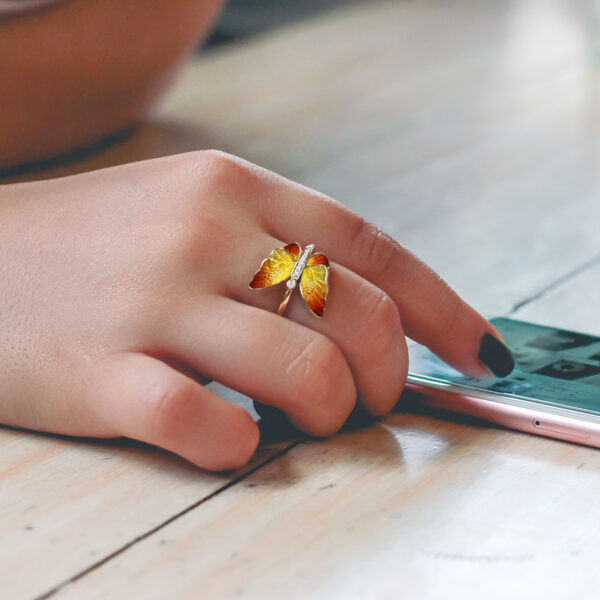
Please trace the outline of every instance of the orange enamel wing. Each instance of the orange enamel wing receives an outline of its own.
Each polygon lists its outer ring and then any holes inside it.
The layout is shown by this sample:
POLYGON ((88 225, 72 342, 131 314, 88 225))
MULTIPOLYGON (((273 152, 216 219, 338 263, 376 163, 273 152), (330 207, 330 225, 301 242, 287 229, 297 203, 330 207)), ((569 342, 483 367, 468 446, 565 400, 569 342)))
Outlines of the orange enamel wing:
POLYGON ((322 254, 315 254, 310 257, 306 267, 304 269, 300 278, 300 288, 302 296, 311 311, 315 316, 322 317, 324 312, 328 291, 328 270, 329 264, 327 258, 322 254))
POLYGON ((301 249, 298 244, 293 243, 281 248, 275 249, 268 258, 264 260, 249 285, 253 289, 259 289, 275 285, 289 278, 291 274, 295 264, 301 253, 301 249))
POLYGON ((318 265, 322 265, 329 266, 329 263, 327 258, 324 254, 320 253, 315 253, 310 256, 308 262, 307 261, 307 266, 318 265))
POLYGON ((289 253, 295 262, 298 260, 301 254, 302 250, 299 244, 297 243, 290 243, 284 247, 284 250, 289 253))

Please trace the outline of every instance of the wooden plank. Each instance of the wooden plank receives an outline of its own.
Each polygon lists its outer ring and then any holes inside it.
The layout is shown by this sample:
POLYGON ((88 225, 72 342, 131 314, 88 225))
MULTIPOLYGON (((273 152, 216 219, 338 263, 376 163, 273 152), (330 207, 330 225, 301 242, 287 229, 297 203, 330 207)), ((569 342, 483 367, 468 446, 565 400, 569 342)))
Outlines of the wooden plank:
MULTIPOLYGON (((533 14, 524 0, 510 4, 489 2, 373 2, 211 55, 188 66, 157 113, 157 120, 123 143, 95 156, 44 174, 51 176, 195 148, 216 147, 232 151, 338 197, 379 224, 427 260, 482 311, 504 313, 598 254, 598 127, 600 107, 594 95, 599 69, 586 59, 585 3, 538 4, 533 14)), ((249 594, 281 589, 287 579, 304 591, 313 574, 319 574, 322 594, 345 589, 343 579, 395 596, 393 586, 403 560, 415 570, 402 571, 406 591, 441 568, 447 583, 476 564, 514 566, 501 558, 525 556, 535 532, 523 521, 510 521, 518 499, 505 493, 521 485, 525 499, 537 500, 544 510, 535 519, 530 505, 521 513, 547 529, 555 514, 547 499, 559 494, 559 508, 587 509, 597 463, 593 451, 486 428, 395 414, 373 428, 303 445, 253 476, 254 487, 235 486, 167 528, 175 544, 160 544, 162 530, 65 590, 92 596, 92 589, 131 592, 128 577, 144 588, 142 573, 156 586, 147 595, 170 595, 177 584, 182 593, 236 591, 245 579, 256 578, 249 594), (575 482, 571 467, 584 462, 583 498, 573 499, 559 484, 575 482), (501 537, 499 546, 486 546, 471 530, 501 537), (435 545, 435 527, 457 546, 435 545), (201 540, 175 528, 186 522, 201 540), (410 548, 434 552, 427 560, 410 548), (469 542, 480 544, 470 555, 469 542)), ((10 533, 0 542, 0 578, 9 597, 25 597, 45 591, 79 573, 229 481, 204 474, 158 452, 109 444, 76 442, 0 429, 0 451, 5 474, 0 479, 0 530, 10 533)), ((572 546, 589 551, 582 525, 572 515, 572 546)))
MULTIPOLYGON (((43 593, 122 547, 251 471, 283 450, 292 442, 276 441, 262 445, 252 462, 243 469, 227 474, 210 474, 164 451, 131 441, 86 440, 32 433, 16 429, 0 428, 0 530, 2 534, 0 545, 0 577, 3 598, 30 598, 43 593)), ((210 384, 217 392, 234 402, 245 403, 244 398, 215 384, 210 384)))
POLYGON ((600 256, 595 258, 579 273, 544 292, 540 300, 528 303, 513 313, 514 318, 591 334, 600 337, 600 256))

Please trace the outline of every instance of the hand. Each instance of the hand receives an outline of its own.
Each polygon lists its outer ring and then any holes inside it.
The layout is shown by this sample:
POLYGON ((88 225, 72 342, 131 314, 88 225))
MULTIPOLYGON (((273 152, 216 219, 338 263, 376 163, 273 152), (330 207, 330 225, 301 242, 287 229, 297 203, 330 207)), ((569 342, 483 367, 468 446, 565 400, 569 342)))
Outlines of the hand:
POLYGON ((260 438, 257 426, 245 410, 216 396, 200 382, 213 379, 285 412, 295 426, 313 436, 327 436, 339 429, 359 399, 366 411, 378 416, 392 409, 404 386, 407 369, 405 334, 425 344, 451 365, 472 376, 489 373, 477 356, 485 333, 500 337, 493 327, 454 293, 437 275, 392 239, 336 201, 234 157, 209 151, 136 163, 67 178, 0 187, 0 327, 4 337, 0 350, 0 423, 65 434, 102 437, 127 436, 166 448, 205 468, 218 471, 239 466, 250 460, 260 438), (284 317, 274 314, 283 294, 283 285, 257 291, 248 289, 250 278, 272 249, 293 241, 315 244, 330 260, 330 291, 324 319, 314 318, 296 292, 284 317))

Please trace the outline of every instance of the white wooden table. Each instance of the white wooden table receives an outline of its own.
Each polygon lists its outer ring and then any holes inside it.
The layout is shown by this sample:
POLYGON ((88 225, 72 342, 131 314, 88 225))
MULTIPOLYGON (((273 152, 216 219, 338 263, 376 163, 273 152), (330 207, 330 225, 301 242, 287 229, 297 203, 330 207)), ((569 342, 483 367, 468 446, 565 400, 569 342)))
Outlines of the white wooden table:
MULTIPOLYGON (((150 121, 129 139, 86 159, 29 178, 46 177, 192 149, 214 147, 227 150, 337 197, 388 231, 439 271, 466 299, 488 316, 503 315, 600 334, 600 7, 591 0, 412 0, 368 1, 206 55, 188 64, 150 121)), ((250 466, 229 476, 206 473, 165 452, 132 442, 79 440, 0 428, 0 595, 1 599, 162 598, 457 598, 600 598, 600 451, 496 428, 467 419, 410 408, 402 398, 395 412, 374 423, 321 441, 286 439, 263 443, 250 466)), ((222 390, 230 399, 245 402, 232 391, 222 390)))

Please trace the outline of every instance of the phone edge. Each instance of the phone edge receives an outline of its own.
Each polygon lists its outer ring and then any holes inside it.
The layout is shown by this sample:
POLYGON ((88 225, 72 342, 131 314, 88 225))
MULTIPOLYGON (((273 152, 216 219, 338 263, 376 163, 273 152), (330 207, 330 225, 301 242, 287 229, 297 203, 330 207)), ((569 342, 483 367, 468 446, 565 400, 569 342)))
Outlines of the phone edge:
POLYGON ((419 393, 421 397, 421 404, 479 418, 496 425, 532 434, 571 442, 596 448, 600 448, 600 424, 577 418, 554 414, 540 410, 508 404, 504 404, 493 400, 472 396, 465 393, 449 392, 418 383, 407 381, 406 388, 419 393))

